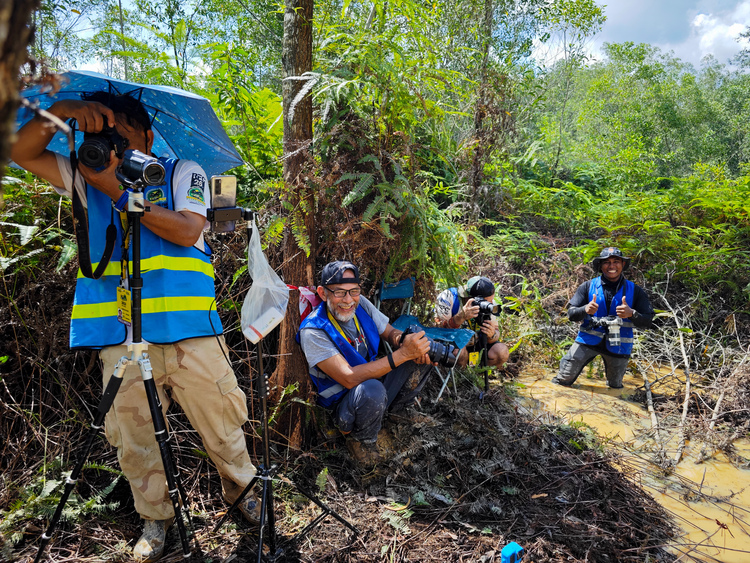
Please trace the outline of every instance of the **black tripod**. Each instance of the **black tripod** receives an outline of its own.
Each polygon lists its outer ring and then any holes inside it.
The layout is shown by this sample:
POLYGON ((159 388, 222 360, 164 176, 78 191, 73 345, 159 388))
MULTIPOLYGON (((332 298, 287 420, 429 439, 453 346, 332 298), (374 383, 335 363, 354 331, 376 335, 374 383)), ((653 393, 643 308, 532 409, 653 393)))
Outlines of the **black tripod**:
POLYGON ((478 335, 480 348, 481 352, 480 357, 480 368, 483 373, 484 379, 484 390, 480 392, 480 400, 484 399, 484 395, 489 391, 489 376, 490 368, 488 364, 488 355, 489 351, 488 344, 488 337, 484 332, 480 330, 478 335))
MULTIPOLYGON (((143 283, 141 275, 140 250, 140 220, 145 210, 142 180, 133 182, 119 176, 117 177, 132 190, 128 199, 128 215, 133 252, 133 274, 128 282, 132 293, 132 344, 129 348, 130 356, 123 356, 116 365, 114 372, 108 383, 98 406, 84 451, 70 475, 66 480, 64 491, 47 529, 42 536, 42 540, 34 563, 39 563, 59 520, 66 502, 76 483, 106 416, 120 387, 125 370, 131 364, 139 367, 146 391, 156 439, 160 450, 168 487, 168 493, 173 506, 176 521, 182 545, 184 558, 190 557, 191 553, 186 527, 182 517, 180 501, 187 506, 187 497, 174 462, 165 421, 153 376, 146 344, 142 341, 141 308, 141 298, 143 283)), ((192 523, 188 512, 188 521, 192 523)))
MULTIPOLYGON (((267 558, 270 562, 283 554, 283 550, 276 547, 276 537, 272 479, 278 466, 270 466, 270 442, 268 428, 267 410, 268 376, 264 373, 262 355, 262 339, 257 349, 258 353, 258 373, 260 405, 262 428, 263 456, 263 464, 258 468, 258 472, 215 526, 213 531, 217 532, 232 512, 241 502, 252 489, 258 480, 262 480, 261 503, 261 511, 259 527, 257 559, 257 563, 261 563, 263 559, 263 550, 265 531, 267 526, 269 554, 267 558)), ((283 545, 292 544, 305 535, 329 515, 333 517, 354 533, 353 539, 357 537, 358 530, 332 509, 324 504, 312 494, 302 489, 297 483, 292 483, 299 492, 317 505, 323 512, 317 516, 314 520, 283 545)))

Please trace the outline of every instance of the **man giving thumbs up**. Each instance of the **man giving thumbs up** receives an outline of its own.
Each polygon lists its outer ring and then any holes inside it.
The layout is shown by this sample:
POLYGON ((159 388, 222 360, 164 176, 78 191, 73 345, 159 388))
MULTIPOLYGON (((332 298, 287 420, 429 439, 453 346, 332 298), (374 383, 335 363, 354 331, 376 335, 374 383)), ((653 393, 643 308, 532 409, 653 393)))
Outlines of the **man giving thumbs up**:
POLYGON ((626 279, 622 273, 628 269, 630 261, 618 248, 608 247, 593 262, 594 271, 600 271, 602 275, 580 285, 569 303, 568 316, 571 321, 580 321, 581 325, 575 341, 561 361, 558 375, 552 379, 553 383, 568 386, 573 384, 585 366, 599 354, 604 362, 607 381, 610 388, 622 388, 622 382, 633 347, 633 328, 645 329, 650 327, 654 312, 646 293, 641 287, 626 279), (620 328, 619 338, 609 338, 607 327, 592 321, 606 317, 608 322, 618 324, 620 328))

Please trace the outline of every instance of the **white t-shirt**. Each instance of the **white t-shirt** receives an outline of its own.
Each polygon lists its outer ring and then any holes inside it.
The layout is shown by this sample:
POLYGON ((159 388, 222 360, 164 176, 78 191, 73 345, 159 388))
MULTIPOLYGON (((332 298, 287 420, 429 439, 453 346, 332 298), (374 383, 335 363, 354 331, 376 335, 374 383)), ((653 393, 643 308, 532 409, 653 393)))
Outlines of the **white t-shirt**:
MULTIPOLYGON (((173 194, 174 212, 186 210, 206 217, 207 202, 209 198, 208 190, 208 180, 206 174, 200 165, 193 161, 187 160, 181 160, 176 164, 173 176, 173 194), (202 197, 195 197, 196 190, 202 191, 202 197)), ((59 194, 72 197, 72 172, 69 158, 56 153, 58 168, 65 187, 53 186, 59 194)), ((87 207, 85 180, 79 172, 76 176, 76 186, 83 205, 87 207)), ((194 245, 199 250, 204 251, 204 241, 202 233, 194 245)), ((205 222, 204 231, 209 225, 208 221, 205 222)))

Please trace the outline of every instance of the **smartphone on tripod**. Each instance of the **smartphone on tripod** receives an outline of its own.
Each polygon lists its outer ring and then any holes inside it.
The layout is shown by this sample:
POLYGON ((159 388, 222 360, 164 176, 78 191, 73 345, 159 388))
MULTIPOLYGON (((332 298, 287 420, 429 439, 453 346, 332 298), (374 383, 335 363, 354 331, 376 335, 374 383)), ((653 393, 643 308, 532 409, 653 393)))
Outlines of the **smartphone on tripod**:
MULTIPOLYGON (((220 175, 218 176, 212 176, 210 180, 211 192, 211 202, 210 207, 215 213, 219 212, 223 209, 232 209, 236 207, 237 191, 237 182, 235 176, 227 175, 220 175)), ((235 229, 236 220, 218 220, 216 221, 211 221, 211 230, 215 232, 233 232, 235 229)))

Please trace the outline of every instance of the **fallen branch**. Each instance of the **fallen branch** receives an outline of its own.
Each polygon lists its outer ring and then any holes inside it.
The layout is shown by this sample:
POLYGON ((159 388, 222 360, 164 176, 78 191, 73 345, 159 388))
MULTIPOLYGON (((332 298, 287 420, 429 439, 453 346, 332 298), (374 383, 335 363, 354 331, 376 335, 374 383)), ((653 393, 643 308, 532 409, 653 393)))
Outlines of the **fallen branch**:
MULTIPOLYGON (((686 377, 685 388, 685 398, 683 404, 683 410, 678 430, 680 435, 677 451, 674 458, 674 463, 678 464, 682 457, 686 444, 686 427, 685 423, 687 418, 689 403, 691 392, 691 379, 690 364, 685 347, 684 332, 691 329, 682 327, 679 319, 677 313, 666 298, 666 294, 661 296, 668 308, 671 312, 678 332, 680 347, 684 364, 684 372, 686 377)), ((675 367, 673 363, 672 367, 674 372, 675 367)))

